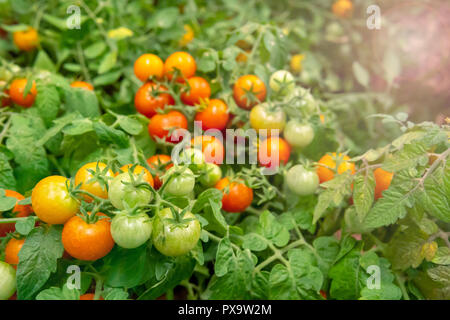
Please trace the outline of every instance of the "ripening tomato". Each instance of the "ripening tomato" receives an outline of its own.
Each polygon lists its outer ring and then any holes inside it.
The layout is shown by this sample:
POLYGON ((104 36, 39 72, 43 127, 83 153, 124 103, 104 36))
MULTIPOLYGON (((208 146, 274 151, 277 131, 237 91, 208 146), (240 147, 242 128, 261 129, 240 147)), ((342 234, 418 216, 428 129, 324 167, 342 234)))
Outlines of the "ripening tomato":
POLYGON ((82 81, 73 81, 70 86, 74 88, 79 88, 92 91, 94 90, 94 87, 89 83, 82 81))
POLYGON ((6 300, 13 296, 16 290, 16 270, 6 262, 0 261, 0 300, 6 300))
POLYGON ((195 117, 195 121, 200 121, 203 130, 214 129, 222 130, 225 129, 229 119, 228 107, 222 100, 216 99, 211 99, 206 107, 197 113, 195 117))
POLYGON ((173 131, 177 129, 187 129, 188 125, 187 119, 181 112, 177 111, 170 111, 165 114, 157 114, 152 117, 148 126, 149 135, 153 137, 164 138, 169 142, 176 143, 181 142, 182 137, 176 134, 173 134, 173 131))
POLYGON ((172 167, 174 163, 170 163, 172 158, 168 155, 162 154, 156 154, 158 155, 154 155, 147 159, 147 162, 150 167, 156 171, 156 175, 154 177, 154 188, 157 190, 161 187, 162 183, 161 178, 160 180, 160 175, 162 175, 164 171, 172 167))
MULTIPOLYGON (((88 293, 84 294, 80 296, 80 300, 94 300, 95 296, 95 294, 93 293, 88 293)), ((103 297, 99 297, 99 300, 104 300, 104 298, 103 297)))
POLYGON ((226 177, 220 180, 216 183, 215 188, 220 190, 223 192, 222 203, 222 209, 228 212, 239 213, 245 211, 248 206, 250 206, 253 200, 253 190, 242 182, 238 181, 234 181, 230 182, 230 178, 226 177))
POLYGON ((346 171, 351 171, 351 175, 355 173, 355 163, 349 162, 350 158, 346 155, 341 155, 343 154, 336 155, 336 153, 332 153, 332 155, 328 154, 324 155, 319 161, 319 165, 316 168, 317 174, 319 175, 320 183, 322 183, 330 180, 334 178, 334 173, 333 169, 336 169, 336 162, 337 158, 341 158, 341 162, 337 169, 338 175, 346 171))
POLYGON ((286 164, 290 158, 291 148, 289 144, 282 138, 275 136, 266 139, 259 142, 258 149, 258 161, 261 166, 270 167, 278 167, 280 163, 286 164))
POLYGON ((163 92, 157 93, 159 91, 167 91, 167 87, 151 82, 147 82, 140 87, 136 93, 134 101, 135 105, 137 111, 142 114, 149 118, 150 118, 156 114, 158 109, 162 110, 167 105, 173 105, 174 101, 173 97, 168 93, 163 92))
POLYGON ((164 75, 170 80, 171 80, 176 69, 178 69, 181 74, 177 79, 178 82, 184 82, 184 78, 189 78, 194 76, 196 71, 196 64, 195 60, 188 52, 176 52, 170 55, 166 60, 164 64, 164 75))
POLYGON ((8 242, 5 248, 5 262, 9 263, 11 265, 16 268, 19 262, 19 258, 18 256, 19 252, 23 246, 25 239, 17 240, 19 239, 11 238, 8 242))
MULTIPOLYGON (((19 205, 17 202, 15 206, 10 212, 4 213, 0 213, 0 218, 28 217, 32 213, 32 209, 30 205, 19 205)), ((4 237, 7 233, 15 231, 15 223, 8 223, 6 224, 0 224, 0 237, 4 237)), ((16 198, 18 202, 24 199, 24 196, 17 192, 12 190, 5 190, 5 197, 11 197, 16 198)))
POLYGON ((24 98, 24 93, 27 83, 27 79, 23 78, 19 78, 21 79, 16 79, 11 83, 9 91, 10 96, 12 101, 16 104, 23 107, 27 108, 33 105, 37 94, 36 86, 34 80, 31 87, 31 88, 24 98))
POLYGON ((181 46, 185 46, 191 42, 194 38, 194 32, 191 26, 186 24, 185 23, 184 28, 185 32, 181 39, 180 38, 179 45, 181 46))
POLYGON ((283 130, 285 126, 286 122, 286 114, 281 108, 277 107, 271 107, 266 104, 259 104, 253 108, 250 112, 249 118, 251 126, 253 129, 257 130, 260 135, 279 135, 283 130), (274 134, 276 129, 279 133, 274 134))
POLYGON ((338 0, 333 3, 332 7, 332 11, 334 15, 340 18, 349 18, 352 16, 353 12, 353 3, 349 0, 338 0))
MULTIPOLYGON (((108 185, 110 180, 115 176, 112 170, 108 169, 106 164, 101 162, 91 162, 82 166, 77 172, 75 176, 75 185, 77 186, 81 184, 80 190, 88 192, 100 198, 107 199, 108 197, 108 185)), ((92 201, 91 197, 87 195, 83 195, 87 202, 92 201)))
MULTIPOLYGON (((138 165, 129 164, 121 167, 120 170, 123 174, 124 173, 128 172, 133 166, 133 170, 132 172, 136 175, 142 175, 143 180, 150 184, 153 188, 154 184, 154 180, 150 172, 144 167, 140 165, 138 165)), ((120 173, 116 173, 116 177, 118 174, 120 173)))
POLYGON ((207 80, 201 77, 196 76, 189 78, 187 82, 190 88, 185 88, 180 97, 183 103, 192 106, 199 104, 201 100, 209 99, 211 93, 211 89, 209 84, 207 80))
POLYGON ((62 233, 62 242, 65 250, 73 257, 80 260, 93 261, 103 258, 105 256, 111 251, 115 244, 111 234, 110 227, 111 223, 109 217, 102 213, 95 214, 100 218, 95 223, 88 223, 79 216, 74 216, 65 223, 62 233))
POLYGON ((37 31, 33 28, 28 26, 27 30, 13 32, 13 40, 15 45, 21 50, 26 51, 30 51, 38 46, 39 42, 39 37, 37 31))
POLYGON ((264 101, 266 94, 266 87, 264 83, 261 79, 254 75, 244 75, 239 78, 235 84, 233 90, 233 96, 236 103, 241 108, 249 110, 254 106, 260 102, 264 101))
POLYGON ((164 64, 161 58, 156 55, 152 54, 143 54, 135 61, 134 66, 134 73, 137 78, 143 82, 147 81, 150 77, 154 77, 158 79, 162 78, 164 70, 164 64))
POLYGON ((384 170, 380 168, 376 168, 373 172, 376 184, 375 189, 375 194, 374 192, 375 199, 378 199, 382 197, 382 192, 387 189, 388 189, 391 183, 393 177, 393 173, 384 170))
POLYGON ((199 136, 192 138, 191 142, 192 148, 197 148, 202 150, 204 157, 206 163, 222 164, 224 159, 224 153, 225 155, 224 147, 221 141, 215 137, 211 136, 203 135, 204 136, 199 136))
POLYGON ((33 189, 31 198, 33 210, 39 219, 49 224, 62 224, 79 212, 79 201, 71 196, 67 188, 70 184, 70 180, 62 176, 49 176, 39 181, 33 189))

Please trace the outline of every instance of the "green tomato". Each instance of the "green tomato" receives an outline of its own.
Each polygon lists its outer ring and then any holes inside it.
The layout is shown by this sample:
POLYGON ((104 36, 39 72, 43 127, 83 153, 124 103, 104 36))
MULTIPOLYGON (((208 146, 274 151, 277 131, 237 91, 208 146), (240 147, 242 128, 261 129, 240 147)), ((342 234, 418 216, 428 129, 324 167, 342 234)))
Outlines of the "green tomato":
POLYGON ((252 108, 249 116, 251 127, 256 130, 267 129, 267 134, 270 134, 270 129, 277 129, 281 132, 284 128, 286 123, 286 115, 284 111, 280 108, 271 109, 267 104, 260 104, 252 108))
POLYGON ((140 246, 149 240, 152 232, 152 220, 144 213, 136 215, 129 215, 125 213, 120 213, 113 218, 111 224, 111 234, 115 242, 120 246, 124 248, 131 249, 136 248, 140 246))
POLYGON ((272 90, 272 91, 281 96, 287 96, 291 95, 295 87, 295 83, 293 75, 288 71, 284 70, 278 70, 272 74, 269 81, 269 85, 272 90))
POLYGON ((284 132, 284 136, 287 142, 292 146, 301 148, 305 147, 311 143, 314 138, 314 131, 312 127, 308 124, 302 124, 294 119, 288 122, 285 128, 284 132))
POLYGON ((317 174, 314 170, 310 170, 306 169, 301 165, 296 165, 291 168, 287 172, 285 177, 288 188, 294 193, 298 195, 304 196, 313 194, 317 189, 319 185, 319 178, 317 174))
POLYGON ((6 300, 10 298, 15 292, 16 290, 16 272, 14 268, 6 262, 0 261, 0 300, 6 300))
POLYGON ((203 168, 205 164, 205 161, 204 156, 201 150, 194 148, 189 148, 187 149, 182 151, 179 156, 178 159, 174 159, 174 163, 177 164, 189 164, 189 168, 193 170, 199 170, 203 168))
MULTIPOLYGON (((130 208, 134 208, 134 207, 148 204, 152 199, 153 196, 151 191, 144 187, 136 187, 130 184, 132 180, 129 172, 125 172, 118 175, 113 179, 109 187, 108 196, 110 200, 114 207, 118 209, 125 209, 125 204, 130 208)), ((138 178, 138 175, 134 175, 135 178, 138 178)))
MULTIPOLYGON (((302 87, 296 87, 291 98, 295 97, 299 98, 297 104, 299 107, 307 111, 308 114, 312 114, 316 112, 317 110, 317 103, 315 99, 311 93, 306 89, 302 87)), ((306 72, 302 72, 303 75, 306 72)))
POLYGON ((202 185, 209 188, 209 187, 213 187, 222 177, 222 172, 219 166, 215 164, 211 163, 207 163, 206 166, 204 173, 200 176, 199 180, 202 185))
POLYGON ((174 257, 186 254, 196 246, 200 238, 201 228, 200 223, 193 213, 189 212, 185 213, 182 219, 192 219, 188 222, 174 223, 175 216, 170 208, 165 208, 159 212, 154 221, 152 238, 155 248, 164 255, 174 257))
POLYGON ((166 173, 163 177, 163 182, 168 183, 164 190, 171 195, 179 196, 183 196, 187 195, 194 189, 195 183, 195 177, 193 173, 189 168, 178 166, 172 166, 166 173), (175 174, 180 174, 171 179, 170 177, 175 174))

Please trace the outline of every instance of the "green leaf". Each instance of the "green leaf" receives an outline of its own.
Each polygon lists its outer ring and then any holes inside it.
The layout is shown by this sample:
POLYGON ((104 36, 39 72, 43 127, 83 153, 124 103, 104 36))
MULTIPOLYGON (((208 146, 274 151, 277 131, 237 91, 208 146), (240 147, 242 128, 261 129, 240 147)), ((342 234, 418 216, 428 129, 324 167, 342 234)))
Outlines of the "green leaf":
POLYGON ((295 279, 290 275, 289 271, 285 266, 281 264, 276 264, 272 269, 270 273, 269 280, 269 298, 273 300, 299 300, 300 296, 297 290, 296 285, 295 279))
POLYGON ((117 60, 117 51, 112 51, 110 52, 104 56, 101 62, 98 70, 98 74, 103 74, 109 71, 114 67, 116 66, 117 60))
POLYGON ((154 27, 164 29, 171 28, 177 20, 179 16, 179 13, 178 8, 174 7, 167 7, 169 8, 164 8, 156 10, 151 19, 149 23, 150 27, 154 27))
POLYGON ((209 203, 210 205, 205 207, 204 210, 204 217, 208 222, 208 224, 205 228, 211 231, 215 231, 222 235, 225 234, 228 229, 228 225, 220 210, 221 202, 220 205, 216 202, 213 201, 213 199, 209 199, 209 203))
POLYGON ((217 52, 212 49, 208 49, 210 50, 205 51, 200 58, 197 65, 199 71, 204 72, 210 72, 215 70, 216 68, 216 64, 218 60, 218 56, 217 52))
MULTIPOLYGON (((118 81, 118 80, 122 74, 122 70, 116 70, 118 71, 113 71, 106 73, 100 75, 94 78, 93 81, 94 86, 98 87, 99 86, 104 86, 112 84, 118 81)), ((83 91, 87 91, 89 90, 85 90, 83 91)))
POLYGON ((221 277, 227 274, 229 266, 233 263, 235 258, 233 250, 231 246, 231 244, 230 239, 227 237, 222 239, 219 243, 217 251, 215 264, 214 266, 215 270, 215 274, 219 277, 221 277))
POLYGON ((398 56, 395 51, 396 50, 391 49, 386 51, 386 53, 383 59, 383 68, 386 76, 386 80, 387 80, 389 84, 392 84, 395 78, 399 75, 400 75, 401 69, 401 64, 398 56))
POLYGON ((259 221, 261 225, 262 235, 267 239, 274 243, 276 246, 281 247, 286 246, 290 239, 290 235, 288 230, 281 224, 277 221, 275 217, 270 212, 266 210, 260 216, 259 221))
POLYGON ((394 153, 392 157, 387 158, 382 167, 385 170, 391 172, 395 172, 410 168, 416 167, 419 164, 425 165, 424 164, 428 163, 428 157, 426 147, 424 143, 415 142, 410 144, 405 145, 402 150, 401 150, 396 153, 394 153))
POLYGON ((93 127, 98 137, 99 141, 105 143, 110 144, 114 144, 120 147, 127 147, 129 144, 129 140, 127 135, 122 131, 108 126, 102 122, 97 121, 93 123, 93 127))
POLYGON ((127 300, 129 296, 128 292, 122 289, 116 288, 112 288, 114 289, 109 290, 104 297, 105 300, 127 300))
POLYGON ((249 234, 245 234, 243 238, 243 242, 242 246, 244 249, 248 249, 256 252, 265 250, 267 247, 267 242, 262 239, 260 235, 253 233, 247 233, 249 234))
POLYGON ((140 121, 137 120, 127 116, 119 116, 117 120, 119 125, 123 130, 131 135, 137 135, 142 131, 143 127, 143 126, 140 121))
POLYGON ((5 153, 4 153, 0 151, 0 188, 11 189, 16 189, 16 180, 13 173, 13 170, 9 162, 9 160, 5 153))
POLYGON ((441 265, 450 265, 450 248, 446 247, 439 247, 433 259, 432 260, 433 263, 441 265))
POLYGON ((426 270, 428 274, 432 280, 440 283, 445 286, 450 286, 450 266, 437 266, 437 267, 426 270))
POLYGON ((358 215, 360 221, 362 222, 369 211, 372 205, 374 198, 375 179, 372 171, 356 176, 354 180, 354 186, 353 199, 356 211, 358 215))
MULTIPOLYGON (((34 63, 34 67, 37 69, 46 70, 51 72, 55 72, 56 70, 56 66, 44 50, 39 50, 39 51, 34 63)), ((42 92, 38 90, 39 94, 42 92)))
POLYGON ((89 118, 96 117, 100 116, 100 111, 98 101, 96 96, 93 91, 87 90, 80 88, 70 88, 69 90, 65 90, 66 109, 71 112, 77 112, 83 116, 89 118))
POLYGON ((37 221, 32 217, 28 217, 20 220, 15 223, 15 228, 17 232, 24 236, 27 236, 33 229, 35 225, 35 221, 37 221))
POLYGON ((354 61, 352 65, 353 72, 355 76, 355 77, 360 84, 365 87, 368 87, 370 79, 369 73, 368 72, 358 61, 354 61))
POLYGON ((318 261, 318 265, 324 276, 327 276, 329 270, 336 260, 338 256, 340 249, 338 241, 335 237, 318 237, 313 242, 313 246, 321 259, 318 261))
POLYGON ((101 41, 97 41, 99 42, 95 42, 89 46, 84 50, 84 55, 89 59, 93 59, 101 55, 106 49, 107 48, 105 42, 101 41))
POLYGON ((0 212, 3 212, 11 210, 14 208, 17 202, 17 199, 13 197, 9 197, 5 195, 5 191, 4 189, 0 189, 0 212))
POLYGON ((62 288, 54 287, 49 288, 42 291, 36 296, 36 300, 80 300, 80 291, 76 289, 69 289, 66 284, 62 288))
POLYGON ((191 211, 192 213, 197 214, 201 212, 207 207, 210 205, 210 200, 215 203, 217 204, 221 203, 221 202, 223 195, 221 191, 217 189, 213 188, 211 188, 204 191, 198 196, 196 201, 191 211))
POLYGON ((61 240, 62 226, 53 226, 48 228, 41 227, 33 229, 28 235, 22 248, 19 253, 19 263, 17 269, 17 295, 18 299, 28 300, 33 298, 50 277, 51 273, 56 272, 57 268, 57 260, 62 257, 64 249, 61 240))

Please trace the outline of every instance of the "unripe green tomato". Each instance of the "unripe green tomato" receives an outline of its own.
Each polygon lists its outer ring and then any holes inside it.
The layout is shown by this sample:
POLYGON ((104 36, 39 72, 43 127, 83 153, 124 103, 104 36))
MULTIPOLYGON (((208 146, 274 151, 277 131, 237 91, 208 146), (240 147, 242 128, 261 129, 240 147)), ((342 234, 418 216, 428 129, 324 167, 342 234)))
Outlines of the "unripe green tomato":
POLYGON ((125 213, 120 213, 113 218, 111 224, 111 234, 115 242, 120 246, 124 248, 131 249, 136 248, 140 246, 149 240, 152 232, 152 222, 150 218, 145 214, 132 215, 128 215, 125 213))
POLYGON ((14 268, 6 262, 0 261, 0 300, 6 300, 10 298, 15 292, 16 290, 16 272, 14 268))
POLYGON ((286 122, 286 115, 284 111, 280 108, 272 109, 266 104, 259 104, 252 109, 249 116, 251 127, 256 130, 267 129, 267 134, 270 135, 270 129, 276 129, 280 131, 279 134, 284 129, 286 122))
POLYGON ((204 156, 201 150, 199 149, 193 148, 189 148, 184 150, 180 153, 180 154, 178 159, 174 159, 174 163, 177 164, 189 164, 189 168, 193 170, 200 170, 205 165, 205 161, 204 156))
POLYGON ((308 114, 316 113, 317 109, 317 103, 315 99, 311 93, 306 89, 302 87, 296 87, 293 93, 293 96, 302 98, 299 101, 299 105, 302 109, 306 110, 308 114))
MULTIPOLYGON (((124 203, 126 203, 129 208, 134 208, 134 207, 148 204, 152 199, 153 196, 151 191, 143 187, 137 188, 130 184, 125 184, 131 182, 131 178, 129 172, 125 172, 118 175, 113 179, 109 187, 108 196, 110 200, 114 207, 118 209, 124 209, 125 207, 124 203)), ((135 175, 136 179, 139 176, 135 175)))
POLYGON ((294 119, 288 122, 285 128, 284 132, 284 136, 286 140, 291 146, 300 148, 308 146, 312 142, 314 138, 314 131, 310 124, 302 124, 294 119))
POLYGON ((200 183, 204 186, 210 188, 208 187, 213 187, 222 177, 222 172, 219 166, 215 164, 211 163, 207 163, 206 166, 205 171, 199 178, 200 183))
POLYGON ((293 75, 288 71, 284 70, 278 70, 272 74, 269 81, 269 85, 272 90, 272 91, 281 96, 286 96, 290 95, 293 91, 295 87, 295 83, 293 75))
POLYGON ((319 185, 319 178, 315 170, 310 170, 305 168, 301 165, 296 165, 291 168, 287 172, 285 177, 288 188, 294 193, 298 195, 304 196, 313 194, 317 189, 319 185))
POLYGON ((153 232, 152 236, 153 244, 158 251, 167 256, 175 257, 186 254, 196 246, 200 238, 201 228, 199 220, 190 212, 186 212, 183 219, 193 219, 179 225, 170 221, 175 218, 170 208, 166 208, 161 210, 154 220, 153 227, 153 232))
POLYGON ((194 189, 195 183, 195 177, 193 173, 189 168, 177 166, 172 166, 166 173, 163 177, 163 182, 169 181, 165 188, 165 192, 172 195, 179 196, 183 196, 187 195, 194 189), (177 172, 181 174, 171 179, 169 177, 177 172))

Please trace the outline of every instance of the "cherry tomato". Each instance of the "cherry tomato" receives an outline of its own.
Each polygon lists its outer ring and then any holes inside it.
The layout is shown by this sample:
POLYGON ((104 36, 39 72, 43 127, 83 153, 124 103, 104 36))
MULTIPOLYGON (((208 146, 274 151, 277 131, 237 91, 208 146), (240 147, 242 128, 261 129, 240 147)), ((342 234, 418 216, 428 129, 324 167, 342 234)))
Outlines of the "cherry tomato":
POLYGON ((211 99, 205 109, 198 112, 195 117, 195 121, 201 121, 201 126, 203 130, 214 129, 222 130, 225 129, 229 119, 228 107, 222 100, 216 99, 211 99))
POLYGON ((16 79, 11 83, 9 91, 11 99, 14 103, 20 106, 27 108, 33 105, 37 94, 36 86, 34 80, 31 87, 31 88, 24 98, 24 93, 27 82, 27 79, 22 78, 20 79, 16 79))
POLYGON ((118 245, 124 248, 131 249, 136 248, 140 246, 149 240, 152 232, 152 221, 145 213, 134 215, 129 215, 125 213, 120 213, 112 219, 111 228, 111 233, 114 240, 118 245))
POLYGON ((251 127, 259 132, 259 134, 266 135, 272 135, 272 130, 278 130, 278 133, 274 135, 279 135, 283 130, 285 126, 286 120, 286 115, 284 111, 280 108, 272 108, 265 104, 260 104, 252 108, 249 116, 251 127), (260 131, 264 129, 268 131, 260 131))
POLYGON ((191 193, 194 188, 195 184, 195 177, 192 171, 188 168, 180 166, 173 166, 172 168, 168 169, 166 173, 163 177, 163 183, 168 183, 164 190, 169 194, 177 196, 185 196, 191 193), (174 175, 174 177, 170 176, 174 175))
POLYGON ((312 142, 314 138, 314 129, 308 124, 301 124, 298 120, 292 119, 287 124, 284 131, 284 137, 291 146, 300 148, 308 146, 312 142))
POLYGON ((199 170, 205 166, 205 161, 204 156, 201 150, 192 148, 188 148, 184 150, 178 155, 177 159, 174 159, 174 163, 178 165, 183 164, 188 164, 190 169, 194 170, 195 171, 199 170))
POLYGON ((161 187, 162 183, 160 179, 160 174, 164 173, 162 169, 163 167, 164 171, 172 167, 174 163, 168 163, 171 161, 171 157, 167 155, 162 154, 158 154, 150 157, 147 160, 148 165, 153 169, 157 171, 157 173, 154 177, 154 188, 157 190, 161 187))
POLYGON ((224 157, 225 150, 224 152, 224 147, 221 141, 215 137, 211 136, 204 135, 202 136, 198 136, 191 139, 191 144, 194 148, 201 149, 203 153, 205 161, 206 163, 222 164, 224 157))
POLYGON ((165 114, 157 114, 152 117, 148 126, 149 133, 152 137, 165 138, 167 142, 177 143, 181 141, 183 138, 173 134, 174 133, 169 131, 177 129, 187 129, 188 125, 186 117, 180 112, 176 111, 171 111, 165 114))
POLYGON ((189 105, 193 106, 200 103, 201 100, 209 99, 211 93, 211 89, 208 81, 201 77, 190 77, 187 82, 189 86, 189 89, 187 88, 182 92, 180 97, 183 103, 189 105))
POLYGON ((70 86, 76 88, 80 88, 92 91, 94 90, 94 87, 89 83, 82 81, 73 81, 70 86))
POLYGON ((13 238, 11 238, 8 242, 5 248, 5 262, 6 262, 16 268, 19 262, 19 258, 18 255, 25 241, 25 239, 20 240, 13 238))
POLYGON ((290 156, 291 148, 289 144, 282 138, 274 136, 276 137, 270 137, 265 140, 259 141, 258 154, 258 161, 261 166, 270 167, 278 167, 281 162, 285 164, 288 162, 290 156))
POLYGON ((147 81, 150 77, 154 77, 158 79, 162 78, 164 70, 164 64, 162 60, 157 56, 153 54, 147 54, 149 53, 141 55, 135 62, 134 65, 134 73, 137 78, 143 82, 147 81))
POLYGON ((289 189, 294 193, 298 195, 304 196, 313 194, 317 189, 319 185, 319 177, 314 170, 309 170, 305 168, 301 165, 295 165, 287 171, 286 176, 286 183, 289 189))
POLYGON ((374 192, 375 199, 378 199, 382 197, 382 193, 383 191, 388 189, 391 183, 393 177, 393 173, 384 170, 380 168, 376 168, 373 172, 376 184, 375 189, 375 194, 374 192))
POLYGON ((149 118, 157 114, 157 110, 163 110, 166 105, 174 105, 174 100, 170 94, 166 93, 157 93, 157 91, 167 91, 166 87, 162 85, 158 85, 152 82, 147 82, 140 87, 136 93, 134 102, 137 111, 142 114, 149 118))
POLYGON ((189 78, 194 76, 196 71, 196 64, 195 60, 189 53, 185 52, 175 52, 169 56, 166 60, 164 64, 164 75, 170 80, 171 80, 176 69, 178 69, 182 76, 179 76, 177 79, 178 82, 184 82, 183 76, 185 78, 189 78))
MULTIPOLYGON (((138 176, 142 174, 142 177, 144 181, 148 183, 153 187, 154 185, 154 180, 150 172, 144 167, 140 165, 138 165, 129 164, 121 167, 120 170, 123 174, 124 173, 128 172, 132 167, 133 169, 133 173, 138 176)), ((116 177, 118 174, 120 173, 116 173, 116 177)))
POLYGON ((49 176, 39 181, 37 185, 33 189, 31 198, 33 210, 39 219, 49 224, 62 224, 79 212, 79 201, 71 196, 67 188, 68 184, 70 187, 70 180, 62 176, 49 176))
POLYGON ((214 187, 217 182, 222 178, 222 172, 219 166, 215 164, 211 163, 206 163, 205 169, 204 171, 199 178, 199 182, 204 186, 208 188, 213 187, 214 187))
MULTIPOLYGON (((126 207, 131 208, 148 204, 151 200, 153 196, 151 191, 144 187, 136 187, 132 182, 129 172, 125 172, 118 175, 114 178, 110 184, 109 189, 108 195, 110 200, 114 207, 118 209, 125 209, 125 205, 126 207)), ((146 181, 135 174, 135 183, 143 183, 146 181)))
POLYGON ((199 221, 192 212, 186 212, 181 219, 190 219, 190 221, 177 223, 172 222, 175 217, 171 209, 169 208, 165 208, 158 213, 153 223, 153 229, 152 238, 155 248, 164 255, 174 257, 184 255, 193 249, 197 244, 200 238, 201 228, 199 221))
POLYGON ((26 51, 30 51, 34 49, 38 46, 39 42, 39 37, 37 32, 34 28, 30 27, 27 28, 29 29, 22 31, 17 31, 13 33, 13 40, 15 45, 21 50, 26 51))
POLYGON ((353 3, 349 0, 338 0, 333 3, 332 7, 332 11, 337 17, 342 18, 349 18, 352 16, 353 12, 353 3))
POLYGON ((14 268, 7 263, 2 261, 0 261, 0 300, 7 300, 14 295, 14 294, 16 290, 16 272, 14 268))
POLYGON ((284 97, 285 96, 290 96, 293 92, 295 88, 295 81, 293 76, 289 71, 283 70, 278 70, 272 74, 269 81, 269 85, 273 92, 280 96, 284 97))
MULTIPOLYGON (((104 257, 111 251, 114 246, 114 241, 111 235, 110 227, 111 223, 109 218, 100 218, 94 223, 88 223, 78 216, 74 216, 65 223, 62 233, 62 242, 65 250, 73 257, 80 260, 94 261, 104 257)), ((101 213, 97 213, 96 216, 105 217, 107 216, 101 213)))
MULTIPOLYGON (((95 294, 93 293, 88 293, 84 294, 80 296, 80 300, 94 300, 95 296, 95 294)), ((104 298, 103 297, 99 297, 99 300, 104 300, 104 298)))
POLYGON ((236 103, 241 108, 249 110, 254 106, 260 102, 264 101, 266 94, 266 87, 263 81, 254 75, 244 75, 239 78, 235 84, 233 90, 233 96, 236 103))
POLYGON ((302 54, 297 54, 291 57, 290 64, 291 70, 296 73, 299 73, 302 69, 302 61, 304 60, 305 56, 302 54))
MULTIPOLYGON (((15 206, 12 210, 12 212, 8 212, 5 216, 5 213, 0 213, 0 218, 28 217, 32 213, 32 209, 30 205, 19 205, 17 202, 15 206)), ((8 223, 6 224, 0 224, 0 237, 4 237, 7 233, 15 231, 15 223, 8 223)), ((5 190, 5 197, 11 197, 16 198, 18 202, 25 199, 21 194, 15 191, 9 190, 5 190)))
POLYGON ((342 161, 338 167, 337 172, 340 174, 346 171, 351 171, 351 175, 355 173, 355 164, 347 161, 351 159, 346 155, 339 154, 337 157, 336 153, 332 153, 332 155, 328 154, 324 155, 319 161, 319 165, 316 167, 316 171, 319 177, 321 183, 328 181, 334 178, 334 172, 335 171, 331 170, 336 168, 336 162, 337 158, 341 158, 342 161))
POLYGON ((230 184, 230 178, 226 177, 220 180, 216 183, 215 188, 223 191, 222 205, 222 209, 228 212, 237 213, 244 212, 246 208, 250 206, 253 200, 253 190, 241 182, 233 181, 230 184))
MULTIPOLYGON (((101 162, 91 162, 82 166, 77 172, 75 176, 75 185, 77 186, 81 184, 80 190, 88 192, 100 198, 107 199, 108 197, 108 185, 110 180, 115 176, 112 170, 108 169, 106 164, 101 162)), ((85 194, 84 198, 88 201, 92 201, 91 197, 85 194)))

